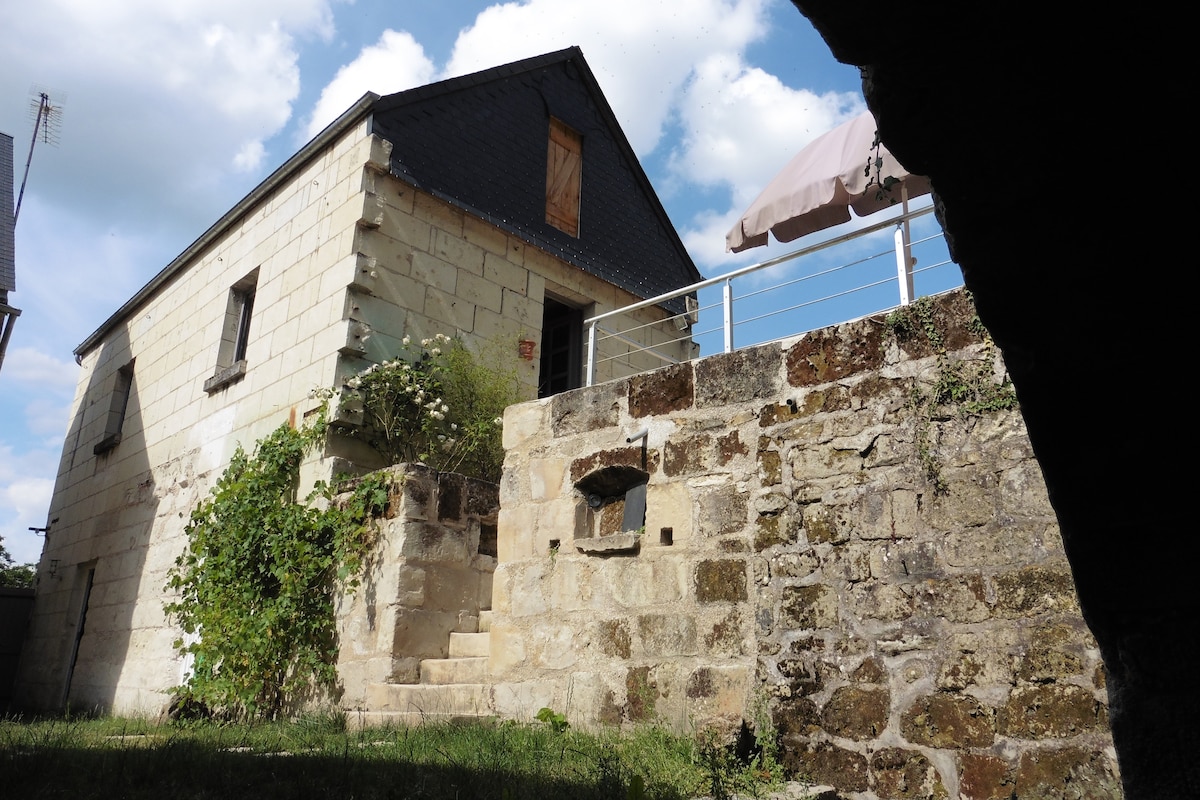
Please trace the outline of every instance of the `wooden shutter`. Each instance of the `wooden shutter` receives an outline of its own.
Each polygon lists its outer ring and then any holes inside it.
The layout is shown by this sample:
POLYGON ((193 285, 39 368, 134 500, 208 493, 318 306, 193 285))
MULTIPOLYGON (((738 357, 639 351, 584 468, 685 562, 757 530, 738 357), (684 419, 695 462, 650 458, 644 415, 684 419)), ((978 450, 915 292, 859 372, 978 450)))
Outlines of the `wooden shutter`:
POLYGON ((582 136, 559 120, 550 118, 546 190, 546 222, 572 236, 579 237, 579 228, 582 154, 582 136))

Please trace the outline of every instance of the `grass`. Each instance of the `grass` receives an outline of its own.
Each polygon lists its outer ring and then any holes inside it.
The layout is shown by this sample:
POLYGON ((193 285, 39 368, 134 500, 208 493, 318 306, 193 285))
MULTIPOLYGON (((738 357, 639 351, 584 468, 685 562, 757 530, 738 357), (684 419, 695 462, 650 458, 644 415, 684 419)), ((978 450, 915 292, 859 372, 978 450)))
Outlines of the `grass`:
MULTIPOLYGON (((707 794, 713 785, 712 760, 702 757, 698 741, 649 726, 624 733, 589 734, 571 729, 556 732, 550 726, 507 723, 440 724, 347 731, 344 716, 328 715, 253 725, 226 725, 209 722, 159 725, 141 720, 109 718, 92 719, 0 720, 0 770, 4 795, 14 797, 196 800, 241 797, 292 799, 334 797, 344 800, 392 798, 509 800, 567 798, 574 800, 681 800, 707 794)), ((733 766, 744 797, 766 792, 770 784, 744 765, 733 766)))

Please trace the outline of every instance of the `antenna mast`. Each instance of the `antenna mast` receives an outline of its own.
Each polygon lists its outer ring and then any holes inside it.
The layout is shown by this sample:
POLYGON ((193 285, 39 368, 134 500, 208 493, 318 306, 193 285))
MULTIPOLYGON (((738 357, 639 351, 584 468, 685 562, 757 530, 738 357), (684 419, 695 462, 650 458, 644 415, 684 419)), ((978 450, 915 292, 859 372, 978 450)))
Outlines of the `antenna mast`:
POLYGON ((52 101, 49 91, 35 86, 32 91, 30 114, 34 119, 34 128, 23 176, 14 212, 13 223, 15 229, 29 173, 35 146, 40 137, 45 144, 57 145, 62 115, 62 102, 52 101))

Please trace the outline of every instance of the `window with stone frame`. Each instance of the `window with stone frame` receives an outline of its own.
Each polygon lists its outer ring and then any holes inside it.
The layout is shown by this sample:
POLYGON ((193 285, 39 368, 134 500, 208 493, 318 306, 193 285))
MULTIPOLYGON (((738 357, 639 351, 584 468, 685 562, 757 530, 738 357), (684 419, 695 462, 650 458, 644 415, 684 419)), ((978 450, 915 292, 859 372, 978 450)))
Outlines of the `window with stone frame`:
POLYGON ((117 370, 113 389, 109 398, 109 406, 105 419, 104 437, 94 448, 94 453, 98 455, 113 449, 121 442, 125 420, 133 382, 134 368, 134 361, 132 360, 117 370))
POLYGON ((245 374, 247 365, 246 356, 259 272, 257 268, 230 288, 218 351, 217 363, 214 375, 205 382, 205 391, 211 393, 241 379, 245 374))

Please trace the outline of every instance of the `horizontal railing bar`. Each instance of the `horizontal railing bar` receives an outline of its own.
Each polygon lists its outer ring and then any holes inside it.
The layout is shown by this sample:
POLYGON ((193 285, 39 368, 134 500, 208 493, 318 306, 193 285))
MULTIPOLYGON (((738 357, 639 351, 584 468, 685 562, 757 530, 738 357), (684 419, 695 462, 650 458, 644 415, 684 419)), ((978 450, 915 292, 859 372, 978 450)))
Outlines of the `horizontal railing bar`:
POLYGON ((856 292, 896 282, 894 276, 865 285, 856 287, 837 293, 774 311, 737 322, 736 325, 748 324, 752 322, 807 307, 822 302, 850 295, 856 292))
POLYGON ((594 316, 584 320, 585 325, 645 308, 654 306, 675 298, 763 269, 773 266, 856 239, 933 212, 933 205, 919 209, 913 210, 865 228, 859 229, 783 255, 741 268, 717 277, 712 278, 617 309, 594 316))
MULTIPOLYGON (((629 353, 621 355, 630 355, 641 352, 646 352, 654 356, 667 363, 673 364, 680 363, 678 359, 660 352, 655 349, 656 345, 645 345, 635 340, 627 338, 623 333, 606 329, 598 326, 598 330, 604 331, 608 335, 604 338, 615 338, 628 344, 637 349, 629 353)), ((680 337, 671 341, 671 343, 680 341, 683 337, 680 337)), ((613 356, 606 360, 620 357, 618 356, 613 356)))

